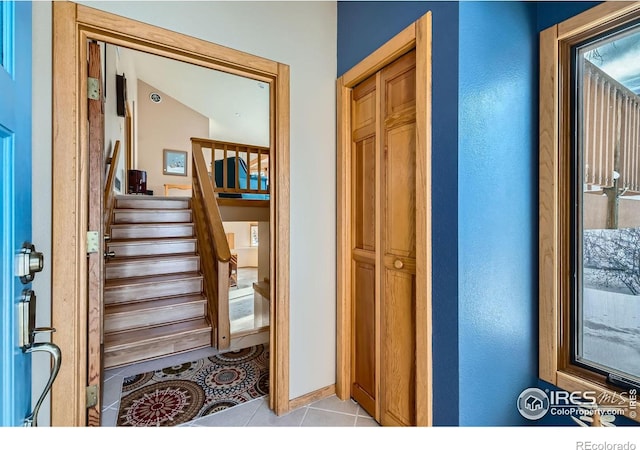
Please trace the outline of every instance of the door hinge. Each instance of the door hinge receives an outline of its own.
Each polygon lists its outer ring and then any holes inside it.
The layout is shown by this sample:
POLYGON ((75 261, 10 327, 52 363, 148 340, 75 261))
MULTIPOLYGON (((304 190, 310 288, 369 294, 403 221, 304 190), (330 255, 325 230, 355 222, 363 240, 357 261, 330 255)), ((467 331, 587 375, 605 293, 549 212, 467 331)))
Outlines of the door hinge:
POLYGON ((99 79, 90 77, 88 77, 87 87, 87 91, 88 99, 95 100, 100 100, 100 84, 99 79))
POLYGON ((98 402, 99 386, 97 385, 91 385, 86 387, 86 407, 89 408, 96 406, 98 402))
POLYGON ((87 250, 87 254, 97 253, 99 249, 99 235, 98 231, 88 231, 87 234, 87 239, 86 244, 87 250))

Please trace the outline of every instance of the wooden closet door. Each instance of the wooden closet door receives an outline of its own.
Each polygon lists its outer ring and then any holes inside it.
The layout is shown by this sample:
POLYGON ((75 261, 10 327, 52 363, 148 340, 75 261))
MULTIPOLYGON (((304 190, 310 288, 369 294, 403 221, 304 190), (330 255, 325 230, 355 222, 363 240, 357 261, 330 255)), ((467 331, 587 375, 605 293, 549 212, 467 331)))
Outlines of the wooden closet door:
POLYGON ((380 342, 380 423, 384 425, 415 425, 415 351, 416 231, 416 84, 415 50, 381 70, 380 83, 381 136, 380 175, 381 194, 379 211, 381 224, 381 262, 380 313, 381 319, 380 342))
POLYGON ((354 88, 352 92, 352 211, 352 326, 351 396, 373 417, 384 425, 415 425, 415 357, 416 193, 416 87, 415 50, 400 58, 354 88))
POLYGON ((378 379, 376 372, 377 335, 376 330, 377 310, 376 293, 376 190, 377 182, 376 167, 377 153, 376 149, 377 105, 376 75, 374 75, 354 88, 352 94, 352 218, 352 241, 354 245, 352 252, 352 350, 351 373, 352 382, 351 395, 372 417, 377 417, 376 407, 377 403, 378 379))

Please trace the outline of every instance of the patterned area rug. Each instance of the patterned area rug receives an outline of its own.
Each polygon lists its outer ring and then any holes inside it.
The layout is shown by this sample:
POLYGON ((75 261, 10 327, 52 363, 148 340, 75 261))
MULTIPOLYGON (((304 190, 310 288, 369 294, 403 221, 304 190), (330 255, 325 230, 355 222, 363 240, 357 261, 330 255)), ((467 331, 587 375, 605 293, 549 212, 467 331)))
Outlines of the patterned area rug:
POLYGON ((117 426, 147 427, 152 426, 175 426, 237 405, 268 394, 269 366, 269 355, 268 346, 259 345, 206 358, 200 360, 124 378, 117 426))

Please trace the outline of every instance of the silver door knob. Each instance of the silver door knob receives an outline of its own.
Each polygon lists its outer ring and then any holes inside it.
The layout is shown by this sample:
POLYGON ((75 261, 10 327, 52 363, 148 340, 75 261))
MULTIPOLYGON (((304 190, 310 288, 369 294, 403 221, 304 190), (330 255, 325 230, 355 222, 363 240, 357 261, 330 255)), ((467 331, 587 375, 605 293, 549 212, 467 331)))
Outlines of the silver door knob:
POLYGON ((116 253, 114 251, 106 252, 105 250, 104 254, 104 258, 112 258, 116 256, 116 253))

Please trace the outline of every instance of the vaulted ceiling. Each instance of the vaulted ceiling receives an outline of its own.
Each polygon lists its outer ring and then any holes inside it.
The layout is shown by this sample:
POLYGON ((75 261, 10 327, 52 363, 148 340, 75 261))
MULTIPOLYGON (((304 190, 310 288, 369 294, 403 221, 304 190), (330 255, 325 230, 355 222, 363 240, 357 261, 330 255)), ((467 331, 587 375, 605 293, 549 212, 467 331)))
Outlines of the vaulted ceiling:
POLYGON ((120 61, 127 61, 122 66, 134 67, 136 77, 210 119, 210 132, 216 136, 209 136, 215 139, 262 146, 269 146, 269 84, 251 79, 126 48, 118 47, 117 52, 120 61))

